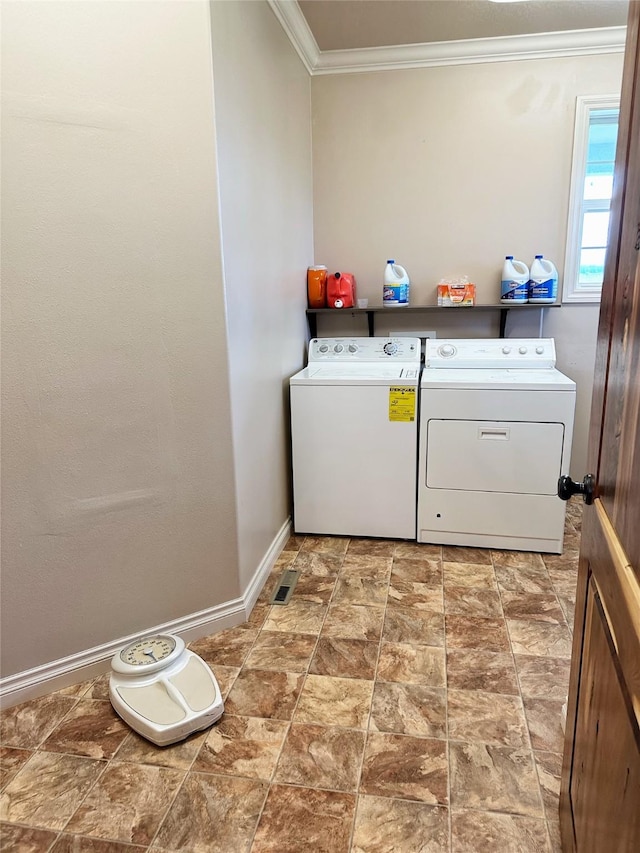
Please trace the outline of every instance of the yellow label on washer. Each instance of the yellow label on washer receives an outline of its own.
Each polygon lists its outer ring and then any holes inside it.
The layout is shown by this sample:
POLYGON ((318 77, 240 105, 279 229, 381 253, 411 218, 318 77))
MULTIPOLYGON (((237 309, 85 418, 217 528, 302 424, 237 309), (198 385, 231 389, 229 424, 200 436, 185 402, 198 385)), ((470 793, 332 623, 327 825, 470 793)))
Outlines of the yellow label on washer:
POLYGON ((391 386, 389 390, 389 421, 407 422, 411 422, 415 421, 416 407, 416 389, 412 387, 391 386))

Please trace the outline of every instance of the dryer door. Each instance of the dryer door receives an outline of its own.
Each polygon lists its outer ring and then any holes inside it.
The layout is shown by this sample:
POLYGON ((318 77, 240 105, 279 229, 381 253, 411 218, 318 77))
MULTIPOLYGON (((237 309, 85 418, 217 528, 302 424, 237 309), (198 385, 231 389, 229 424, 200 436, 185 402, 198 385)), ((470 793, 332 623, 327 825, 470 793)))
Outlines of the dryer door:
POLYGON ((428 488, 439 489, 522 494, 556 495, 558 477, 561 473, 564 425, 560 423, 547 423, 432 419, 428 421, 426 483, 428 488))

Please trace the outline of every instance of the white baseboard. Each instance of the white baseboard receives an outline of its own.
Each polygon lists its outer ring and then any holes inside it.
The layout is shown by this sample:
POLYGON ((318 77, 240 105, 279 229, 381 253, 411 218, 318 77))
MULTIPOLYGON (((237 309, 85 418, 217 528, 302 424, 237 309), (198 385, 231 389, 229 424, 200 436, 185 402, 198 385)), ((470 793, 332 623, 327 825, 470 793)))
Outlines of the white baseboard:
POLYGON ((288 518, 283 525, 265 554, 252 579, 249 583, 243 597, 246 608, 246 618, 248 619, 267 578, 273 568, 278 557, 282 551, 291 534, 292 526, 291 518, 288 518))
POLYGON ((7 677, 0 680, 0 707, 5 708, 93 678, 109 671, 111 658, 120 648, 143 634, 164 633, 179 634, 187 643, 243 623, 248 619, 263 586, 290 534, 291 520, 287 519, 267 550, 242 596, 207 609, 144 630, 39 666, 7 677))

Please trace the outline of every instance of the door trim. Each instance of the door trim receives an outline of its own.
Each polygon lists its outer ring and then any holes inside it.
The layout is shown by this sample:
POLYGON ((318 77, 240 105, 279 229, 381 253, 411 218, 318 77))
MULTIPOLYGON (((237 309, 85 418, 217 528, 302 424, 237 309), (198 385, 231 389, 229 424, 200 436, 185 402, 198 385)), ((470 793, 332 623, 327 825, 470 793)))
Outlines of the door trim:
MULTIPOLYGON (((601 500, 597 498, 594 503, 599 524, 607 545, 612 564, 612 569, 618 592, 622 595, 628 616, 627 625, 633 631, 636 650, 640 645, 640 585, 627 556, 601 500)), ((609 632, 622 665, 628 663, 629 669, 635 676, 632 682, 627 681, 630 699, 639 729, 640 727, 640 673, 633 671, 638 669, 636 656, 635 660, 628 660, 631 651, 619 643, 609 609, 610 605, 605 587, 593 573, 592 575, 605 615, 609 632)))

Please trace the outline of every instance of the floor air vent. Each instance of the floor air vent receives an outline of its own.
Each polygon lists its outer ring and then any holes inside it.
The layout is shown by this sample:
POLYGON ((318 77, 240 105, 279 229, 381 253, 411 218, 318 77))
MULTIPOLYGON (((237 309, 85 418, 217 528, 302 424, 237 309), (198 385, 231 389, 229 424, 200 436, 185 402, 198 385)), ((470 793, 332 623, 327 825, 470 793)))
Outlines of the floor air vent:
POLYGON ((287 569, 283 571, 278 584, 271 598, 270 603, 274 605, 284 605, 288 604, 297 582, 299 575, 299 571, 291 569, 287 569))

